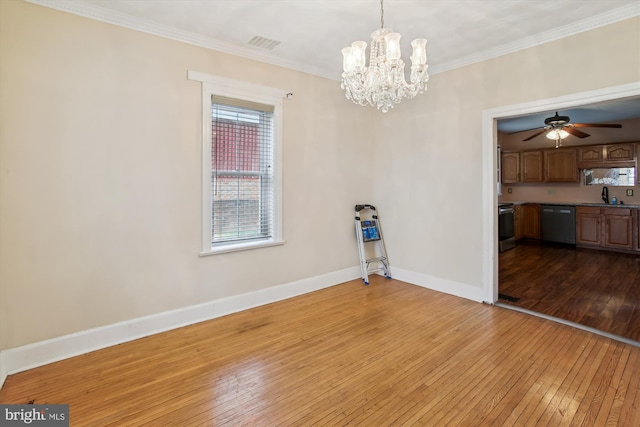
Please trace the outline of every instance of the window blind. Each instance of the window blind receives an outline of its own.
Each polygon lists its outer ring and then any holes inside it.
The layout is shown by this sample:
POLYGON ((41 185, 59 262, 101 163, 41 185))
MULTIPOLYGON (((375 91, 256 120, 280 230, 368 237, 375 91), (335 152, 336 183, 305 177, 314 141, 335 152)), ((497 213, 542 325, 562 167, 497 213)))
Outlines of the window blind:
POLYGON ((212 226, 212 245, 226 243, 271 238, 273 231, 274 183, 273 174, 273 106, 216 96, 212 96, 212 226))

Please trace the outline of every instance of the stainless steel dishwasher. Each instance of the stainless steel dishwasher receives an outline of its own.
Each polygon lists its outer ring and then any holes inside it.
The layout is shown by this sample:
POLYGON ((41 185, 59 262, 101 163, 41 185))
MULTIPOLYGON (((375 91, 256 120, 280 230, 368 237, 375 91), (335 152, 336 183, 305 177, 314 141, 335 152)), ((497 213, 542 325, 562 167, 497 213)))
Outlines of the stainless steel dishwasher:
POLYGON ((541 239, 545 241, 572 244, 576 245, 576 237, 575 206, 559 205, 541 205, 541 239))

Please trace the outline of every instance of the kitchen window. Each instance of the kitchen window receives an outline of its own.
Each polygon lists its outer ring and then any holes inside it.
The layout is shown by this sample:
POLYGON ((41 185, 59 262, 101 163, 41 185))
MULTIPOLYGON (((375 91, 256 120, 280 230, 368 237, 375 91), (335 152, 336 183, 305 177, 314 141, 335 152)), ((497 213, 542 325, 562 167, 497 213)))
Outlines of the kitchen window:
POLYGON ((189 72, 189 79, 202 82, 203 135, 202 140, 202 245, 201 255, 206 255, 282 244, 281 169, 281 147, 282 91, 246 83, 193 72, 189 72))

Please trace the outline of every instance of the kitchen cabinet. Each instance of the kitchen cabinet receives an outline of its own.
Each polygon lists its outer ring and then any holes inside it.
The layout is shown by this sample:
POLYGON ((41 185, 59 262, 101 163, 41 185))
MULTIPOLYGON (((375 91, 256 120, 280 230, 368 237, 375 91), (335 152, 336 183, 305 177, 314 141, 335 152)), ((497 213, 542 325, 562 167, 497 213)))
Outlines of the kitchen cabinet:
MULTIPOLYGON (((580 177, 579 169, 612 168, 618 167, 623 168, 636 167, 636 152, 640 150, 640 142, 572 147, 545 150, 503 151, 501 155, 501 182, 507 184, 545 182, 551 183, 556 182, 564 183, 571 182, 579 182, 580 177)), ((640 174, 636 174, 638 182, 640 184, 640 174)))
POLYGON ((540 204, 525 204, 521 206, 522 214, 521 216, 522 238, 541 239, 540 226, 540 204))
POLYGON ((576 245, 585 245, 602 246, 601 214, 601 209, 594 207, 582 207, 578 206, 576 209, 576 245))
POLYGON ((508 153, 502 153, 501 158, 501 183, 515 183, 520 182, 520 152, 510 152, 508 153))
POLYGON ((576 209, 576 244, 579 246, 588 246, 622 250, 634 250, 634 231, 637 226, 634 216, 637 218, 637 210, 626 208, 612 208, 586 207, 578 206, 576 209))
POLYGON ((514 237, 516 241, 522 239, 522 205, 514 205, 514 237))
MULTIPOLYGON (((639 168, 640 164, 640 144, 636 144, 636 178, 638 183, 640 184, 640 172, 639 168)), ((639 220, 640 222, 640 217, 639 220)))
POLYGON ((575 148, 544 150, 544 164, 545 182, 578 182, 577 152, 575 148))
POLYGON ((578 148, 578 162, 580 163, 591 162, 595 163, 596 162, 603 162, 603 152, 604 154, 603 146, 587 146, 578 148))
POLYGON ((635 240, 635 249, 640 252, 640 209, 636 209, 635 214, 634 230, 635 240))
POLYGON ((635 159, 634 154, 634 148, 633 144, 617 144, 613 145, 609 145, 604 147, 604 157, 605 161, 632 161, 635 159))
POLYGON ((599 145, 578 147, 578 166, 581 168, 586 168, 590 169, 597 168, 620 167, 635 167, 635 148, 633 143, 617 143, 619 144, 599 145))
POLYGON ((525 151, 521 153, 521 158, 522 182, 543 182, 543 155, 542 151, 525 151))
POLYGON ((633 249, 633 236, 632 232, 633 228, 633 223, 632 210, 624 208, 604 208, 603 211, 605 222, 605 236, 604 245, 605 247, 622 249, 633 249))

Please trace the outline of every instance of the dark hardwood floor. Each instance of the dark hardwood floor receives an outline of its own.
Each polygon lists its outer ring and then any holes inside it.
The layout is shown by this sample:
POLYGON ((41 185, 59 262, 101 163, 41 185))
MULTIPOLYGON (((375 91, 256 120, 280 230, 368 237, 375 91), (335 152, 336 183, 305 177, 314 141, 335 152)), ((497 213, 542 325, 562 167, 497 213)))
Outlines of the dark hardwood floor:
POLYGON ((502 296, 515 297, 517 301, 501 298, 500 302, 563 319, 640 342, 640 256, 577 248, 569 245, 551 244, 525 240, 519 241, 515 249, 499 254, 499 292, 502 296))

